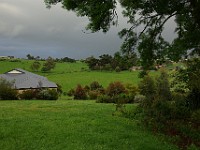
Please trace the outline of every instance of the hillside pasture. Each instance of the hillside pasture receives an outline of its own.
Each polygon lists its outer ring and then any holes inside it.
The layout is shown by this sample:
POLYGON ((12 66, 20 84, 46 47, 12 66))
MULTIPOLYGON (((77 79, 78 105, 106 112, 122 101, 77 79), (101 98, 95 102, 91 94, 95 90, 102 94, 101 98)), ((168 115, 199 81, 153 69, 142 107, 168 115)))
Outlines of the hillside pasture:
MULTIPOLYGON (((87 85, 94 81, 97 81, 105 87, 111 82, 118 81, 119 81, 125 84, 132 84, 137 85, 137 84, 140 80, 138 76, 139 71, 130 72, 130 71, 115 72, 103 71, 90 71, 85 63, 80 62, 74 63, 56 63, 56 67, 52 71, 48 72, 45 73, 40 71, 36 72, 33 72, 30 68, 30 67, 33 62, 33 60, 24 60, 22 59, 18 62, 11 62, 8 60, 4 61, 0 61, 0 73, 3 73, 10 70, 14 68, 20 68, 46 77, 51 81, 55 82, 59 84, 63 87, 63 91, 66 92, 72 88, 76 87, 77 84, 86 85, 87 85)), ((153 75, 158 73, 156 72, 152 72, 153 75)), ((41 64, 45 62, 40 60, 41 64)))

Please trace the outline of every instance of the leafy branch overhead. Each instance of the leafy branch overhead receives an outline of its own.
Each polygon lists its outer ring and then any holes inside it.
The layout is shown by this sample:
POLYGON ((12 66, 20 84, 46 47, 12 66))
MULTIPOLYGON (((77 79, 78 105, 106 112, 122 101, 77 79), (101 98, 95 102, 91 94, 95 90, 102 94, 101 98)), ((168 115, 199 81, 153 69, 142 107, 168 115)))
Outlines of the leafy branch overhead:
MULTIPOLYGON (((164 46, 163 51, 167 58, 168 57, 175 60, 181 57, 181 55, 186 54, 186 50, 195 50, 199 55, 200 43, 200 1, 196 0, 142 0, 144 1, 138 0, 131 1, 129 0, 86 0, 45 0, 46 6, 49 7, 52 5, 59 3, 62 3, 63 8, 69 10, 74 11, 79 16, 87 16, 90 22, 86 28, 91 30, 92 32, 96 32, 101 30, 106 33, 112 25, 118 25, 118 19, 116 11, 116 7, 118 3, 124 8, 123 15, 128 18, 128 22, 131 26, 126 29, 122 30, 119 34, 121 38, 124 38, 124 42, 122 46, 122 51, 132 51, 139 47, 139 51, 141 55, 141 59, 146 63, 144 60, 149 59, 148 63, 153 63, 154 59, 158 59, 162 51, 157 52, 157 46, 160 45, 164 46), (162 35, 165 25, 169 20, 174 20, 176 24, 176 28, 174 32, 178 35, 173 41, 170 45, 163 39, 162 35), (134 29, 139 26, 144 28, 138 33, 134 33, 134 29), (144 52, 150 55, 143 57, 144 52), (169 54, 175 54, 173 57, 169 54), (149 45, 147 46, 140 46, 142 45, 149 45), (168 54, 171 56, 167 56, 168 54)), ((152 64, 146 64, 147 66, 152 64)))

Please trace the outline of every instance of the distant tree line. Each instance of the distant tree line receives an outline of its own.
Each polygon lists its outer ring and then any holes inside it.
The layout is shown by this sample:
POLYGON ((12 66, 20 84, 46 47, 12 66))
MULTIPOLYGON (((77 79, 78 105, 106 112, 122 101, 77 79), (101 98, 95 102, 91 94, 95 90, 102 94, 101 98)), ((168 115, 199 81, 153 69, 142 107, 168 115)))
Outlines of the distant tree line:
POLYGON ((66 62, 75 63, 76 61, 77 60, 67 57, 63 57, 65 58, 59 58, 61 59, 57 58, 54 60, 57 62, 66 62))
MULTIPOLYGON (((63 57, 65 58, 56 58, 54 59, 56 63, 57 62, 66 62, 75 63, 76 61, 77 60, 67 57, 63 57)), ((49 57, 47 59, 43 58, 39 57, 41 56, 35 56, 37 57, 30 55, 32 54, 27 54, 26 56, 28 60, 39 60, 37 61, 41 60, 39 61, 44 61, 48 59, 49 57)))
POLYGON ((96 58, 92 56, 85 59, 85 63, 87 63, 89 67, 89 69, 94 70, 105 70, 109 71, 114 70, 118 72, 119 71, 125 70, 129 70, 132 66, 138 65, 139 60, 136 54, 134 53, 126 54, 122 54, 119 52, 117 52, 113 55, 115 56, 112 56, 108 54, 104 54, 100 56, 98 57, 100 58, 96 58))

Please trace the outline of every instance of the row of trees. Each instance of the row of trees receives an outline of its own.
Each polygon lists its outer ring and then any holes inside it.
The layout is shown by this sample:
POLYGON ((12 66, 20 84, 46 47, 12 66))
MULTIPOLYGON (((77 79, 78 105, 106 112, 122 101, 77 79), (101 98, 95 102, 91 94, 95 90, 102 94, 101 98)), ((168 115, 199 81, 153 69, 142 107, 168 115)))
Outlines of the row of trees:
MULTIPOLYGON (((66 62, 75 63, 76 61, 77 60, 67 57, 63 57, 65 58, 55 58, 54 60, 57 62, 66 62)), ((30 55, 32 54, 27 54, 26 56, 28 60, 35 60, 40 61, 38 60, 43 61, 47 60, 46 59, 39 57, 41 56, 35 56, 37 57, 30 55)))
POLYGON ((131 68, 133 66, 138 65, 138 58, 136 54, 134 53, 128 54, 130 55, 119 53, 121 52, 116 52, 113 56, 106 54, 104 54, 98 57, 100 58, 98 59, 92 56, 87 58, 85 61, 88 65, 91 70, 117 70, 115 71, 127 70, 131 68))

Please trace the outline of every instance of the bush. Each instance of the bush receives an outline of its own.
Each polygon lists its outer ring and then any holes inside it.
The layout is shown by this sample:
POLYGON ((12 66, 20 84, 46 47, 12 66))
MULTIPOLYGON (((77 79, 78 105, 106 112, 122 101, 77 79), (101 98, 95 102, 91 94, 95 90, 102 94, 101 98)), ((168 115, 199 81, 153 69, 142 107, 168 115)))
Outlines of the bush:
POLYGON ((139 71, 138 78, 143 78, 147 75, 148 75, 147 71, 144 70, 140 72, 139 71))
POLYGON ((10 82, 0 78, 0 99, 3 100, 15 100, 19 99, 17 97, 17 91, 12 88, 14 83, 12 82, 10 82))
POLYGON ((150 106, 153 102, 153 100, 155 96, 156 92, 156 85, 154 79, 149 76, 145 76, 141 82, 139 84, 139 88, 140 94, 145 96, 146 98, 144 102, 143 100, 143 106, 145 106, 150 107, 150 106))
POLYGON ((96 102, 99 103, 114 103, 114 101, 110 96, 106 95, 101 95, 98 97, 96 102))
POLYGON ((193 112, 191 116, 191 120, 196 123, 199 124, 200 124, 200 110, 197 110, 193 112))
POLYGON ((58 96, 58 92, 54 89, 43 89, 45 90, 41 90, 38 94, 37 97, 38 99, 47 100, 57 100, 59 95, 58 96))
POLYGON ((39 93, 39 91, 33 90, 25 90, 27 91, 23 91, 20 95, 19 93, 19 98, 21 99, 28 100, 35 99, 36 98, 38 93, 39 93))
POLYGON ((106 94, 109 96, 111 96, 111 97, 116 95, 123 94, 127 93, 127 92, 124 86, 121 82, 113 82, 111 83, 110 83, 106 90, 106 94))
POLYGON ((138 87, 135 86, 131 84, 127 84, 126 87, 126 88, 129 94, 136 95, 139 91, 138 87))
POLYGON ((70 89, 66 94, 69 96, 74 96, 75 90, 74 89, 70 89))
POLYGON ((171 109, 172 118, 175 119, 180 119, 189 118, 191 113, 188 107, 188 105, 186 99, 187 97, 186 96, 188 95, 174 92, 173 94, 172 92, 172 100, 171 105, 172 111, 171 109))
POLYGON ((120 72, 121 70, 121 69, 118 65, 115 69, 116 72, 120 72))
POLYGON ((93 90, 97 90, 102 88, 102 85, 101 85, 96 81, 92 82, 90 85, 90 89, 93 90))
POLYGON ((168 74, 163 70, 162 70, 160 75, 157 79, 156 77, 156 91, 157 97, 158 95, 160 99, 165 100, 171 100, 170 83, 169 85, 168 74))
POLYGON ((99 91, 95 90, 93 91, 89 91, 88 94, 89 95, 89 99, 94 100, 96 100, 99 95, 100 95, 99 91))
POLYGON ((189 108, 192 110, 195 110, 200 109, 200 90, 197 88, 192 88, 194 89, 190 90, 188 97, 187 96, 189 108))
POLYGON ((139 94, 135 96, 134 101, 136 103, 140 103, 144 101, 145 100, 145 96, 143 95, 139 95, 139 94))
POLYGON ((74 95, 74 99, 77 100, 83 100, 87 99, 87 95, 85 90, 83 89, 85 88, 81 88, 83 87, 79 84, 78 84, 75 90, 74 95))

